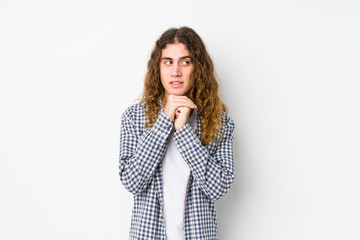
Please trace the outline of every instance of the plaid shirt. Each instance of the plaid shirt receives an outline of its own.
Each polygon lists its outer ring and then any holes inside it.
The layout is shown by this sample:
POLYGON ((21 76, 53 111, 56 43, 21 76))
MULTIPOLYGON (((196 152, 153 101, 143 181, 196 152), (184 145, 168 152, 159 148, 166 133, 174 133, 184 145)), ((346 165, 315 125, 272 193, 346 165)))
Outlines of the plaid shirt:
MULTIPOLYGON (((163 188, 161 162, 167 147, 168 137, 174 129, 173 122, 162 110, 152 128, 148 130, 145 127, 146 118, 144 108, 137 102, 126 109, 122 116, 121 122, 119 168, 120 179, 125 188, 134 195, 134 203, 131 220, 130 235, 131 240, 147 239, 161 240, 166 239, 164 220, 162 212, 163 202, 163 188)), ((235 177, 233 163, 233 141, 234 123, 225 112, 225 131, 223 137, 220 141, 211 143, 206 148, 200 143, 202 118, 197 116, 197 127, 195 131, 188 123, 174 133, 174 141, 181 155, 191 169, 186 198, 184 222, 185 240, 211 240, 218 239, 216 212, 214 202, 228 192, 235 177)))

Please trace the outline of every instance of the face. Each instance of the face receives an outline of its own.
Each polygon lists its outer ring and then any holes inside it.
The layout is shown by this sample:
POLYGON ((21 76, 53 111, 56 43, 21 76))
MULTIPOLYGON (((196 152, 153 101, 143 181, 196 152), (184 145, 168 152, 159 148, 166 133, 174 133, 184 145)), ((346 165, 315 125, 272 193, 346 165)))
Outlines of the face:
POLYGON ((190 57, 190 55, 186 47, 183 43, 176 43, 172 44, 167 44, 165 48, 162 51, 160 65, 160 72, 161 82, 165 90, 165 101, 169 95, 176 95, 181 96, 185 95, 189 92, 192 87, 193 83, 193 79, 191 79, 191 75, 194 69, 194 67, 190 57))

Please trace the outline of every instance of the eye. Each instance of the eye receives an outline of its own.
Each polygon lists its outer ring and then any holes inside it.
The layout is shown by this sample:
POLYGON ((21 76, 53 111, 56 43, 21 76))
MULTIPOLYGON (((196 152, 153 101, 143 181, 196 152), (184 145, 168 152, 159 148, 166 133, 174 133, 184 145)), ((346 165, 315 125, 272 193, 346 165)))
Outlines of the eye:
POLYGON ((181 65, 190 65, 191 63, 192 62, 188 59, 183 60, 181 61, 181 65))
POLYGON ((171 65, 172 64, 172 60, 164 60, 164 64, 167 65, 171 65))

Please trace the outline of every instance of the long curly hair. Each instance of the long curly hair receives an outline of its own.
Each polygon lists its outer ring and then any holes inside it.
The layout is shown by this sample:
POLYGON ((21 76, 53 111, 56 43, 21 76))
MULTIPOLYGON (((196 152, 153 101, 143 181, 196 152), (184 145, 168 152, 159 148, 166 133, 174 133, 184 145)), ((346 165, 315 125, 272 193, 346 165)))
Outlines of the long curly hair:
POLYGON ((155 122, 161 109, 159 99, 163 99, 165 93, 165 89, 162 85, 160 77, 160 62, 162 51, 167 45, 180 42, 184 44, 189 52, 194 68, 191 76, 194 80, 193 86, 189 93, 189 97, 197 106, 198 110, 197 115, 202 118, 201 132, 202 132, 200 139, 202 144, 206 146, 213 141, 217 139, 221 139, 225 121, 225 117, 224 112, 227 112, 227 108, 220 98, 219 90, 219 86, 215 76, 214 67, 213 63, 207 51, 203 42, 198 34, 192 29, 188 27, 182 27, 180 28, 171 28, 164 32, 156 42, 147 65, 148 69, 145 77, 144 88, 140 101, 145 108, 145 113, 147 120, 145 125, 147 129, 151 128, 155 122))

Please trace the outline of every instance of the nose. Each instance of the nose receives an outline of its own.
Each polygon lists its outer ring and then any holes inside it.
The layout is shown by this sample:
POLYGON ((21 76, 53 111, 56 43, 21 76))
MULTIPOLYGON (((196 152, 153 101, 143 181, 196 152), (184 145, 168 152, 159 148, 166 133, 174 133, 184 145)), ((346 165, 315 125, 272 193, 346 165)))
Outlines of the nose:
POLYGON ((173 63, 171 74, 172 77, 180 77, 181 75, 181 68, 176 62, 174 65, 173 63))

